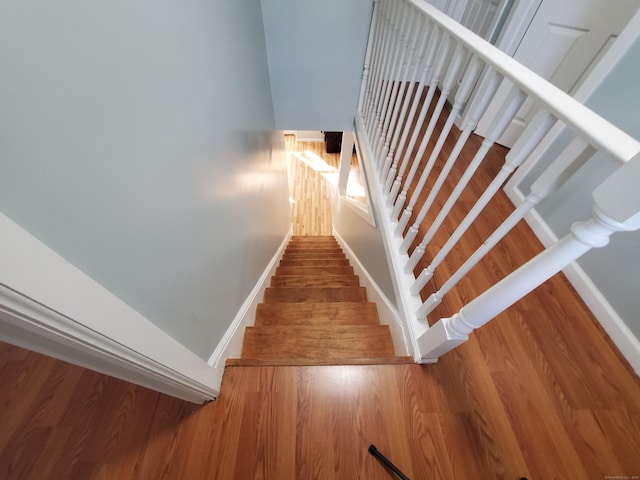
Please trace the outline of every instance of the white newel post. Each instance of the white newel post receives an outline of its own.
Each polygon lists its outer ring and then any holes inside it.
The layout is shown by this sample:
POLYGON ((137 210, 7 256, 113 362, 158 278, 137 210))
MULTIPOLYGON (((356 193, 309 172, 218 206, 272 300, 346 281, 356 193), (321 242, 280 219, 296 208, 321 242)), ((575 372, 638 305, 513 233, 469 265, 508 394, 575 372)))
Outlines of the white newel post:
POLYGON ((592 248, 602 247, 608 244, 610 235, 618 231, 632 231, 640 229, 640 190, 637 186, 640 179, 640 154, 638 154, 601 184, 593 193, 594 204, 593 216, 590 220, 574 224, 569 234, 522 266, 476 298, 451 317, 441 319, 417 340, 421 357, 425 360, 433 360, 456 347, 468 339, 468 334, 487 323, 493 318, 592 248))

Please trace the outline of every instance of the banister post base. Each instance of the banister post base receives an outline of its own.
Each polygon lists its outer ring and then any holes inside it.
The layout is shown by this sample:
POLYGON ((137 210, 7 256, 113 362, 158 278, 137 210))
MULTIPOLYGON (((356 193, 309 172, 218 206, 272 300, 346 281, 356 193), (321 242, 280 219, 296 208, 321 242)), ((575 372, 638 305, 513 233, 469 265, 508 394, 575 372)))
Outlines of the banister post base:
POLYGON ((432 326, 421 336, 417 340, 421 361, 427 363, 431 363, 437 360, 442 355, 454 349, 468 340, 468 335, 461 335, 452 331, 448 324, 448 318, 441 319, 432 326))

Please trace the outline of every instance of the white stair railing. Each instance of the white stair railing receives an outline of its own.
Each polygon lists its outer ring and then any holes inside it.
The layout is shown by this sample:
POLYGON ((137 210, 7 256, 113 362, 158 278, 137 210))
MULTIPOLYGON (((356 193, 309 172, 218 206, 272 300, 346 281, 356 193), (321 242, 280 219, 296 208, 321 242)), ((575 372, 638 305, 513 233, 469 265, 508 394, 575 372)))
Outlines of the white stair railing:
POLYGON ((392 261, 401 307, 409 325, 416 361, 433 361, 465 340, 471 331, 487 322, 591 248, 605 246, 612 232, 640 229, 640 195, 627 177, 632 174, 640 179, 640 143, 430 5, 422 0, 377 0, 365 63, 356 129, 370 164, 385 241, 392 261), (574 226, 570 234, 494 285, 449 318, 441 318, 429 329, 425 316, 431 313, 444 297, 534 206, 554 192, 589 158, 599 151, 618 162, 620 169, 594 192, 594 214, 592 219, 574 226), (436 292, 426 292, 428 298, 423 303, 421 294, 436 271, 514 170, 528 158, 554 125, 564 125, 573 137, 568 146, 534 183, 528 196, 436 292), (490 149, 516 116, 525 101, 533 104, 537 113, 506 157, 502 167, 437 253, 427 262, 425 252, 490 149), (493 119, 489 131, 436 215, 435 202, 464 148, 469 148, 469 139, 502 82, 512 85, 511 93, 493 119), (463 126, 449 155, 442 155, 445 142, 457 123, 463 126), (427 266, 414 278, 414 269, 425 261, 427 266), (427 231, 416 246, 416 240, 421 227, 427 231), (435 219, 424 225, 430 211, 435 219), (421 199, 425 199, 416 215, 415 210, 421 199))

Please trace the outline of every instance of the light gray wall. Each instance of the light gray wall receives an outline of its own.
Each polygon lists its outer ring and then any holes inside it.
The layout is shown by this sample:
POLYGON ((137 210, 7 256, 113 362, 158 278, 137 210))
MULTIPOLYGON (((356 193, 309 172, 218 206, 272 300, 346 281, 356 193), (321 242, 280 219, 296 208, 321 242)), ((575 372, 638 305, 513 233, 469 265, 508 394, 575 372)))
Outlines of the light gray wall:
MULTIPOLYGON (((640 337, 640 300, 638 285, 640 266, 640 232, 614 234, 609 245, 600 249, 594 249, 577 261, 637 337, 640 337)), ((587 101, 586 105, 634 137, 640 140, 640 38, 634 44, 587 101)), ((566 235, 572 222, 590 218, 593 203, 591 194, 595 187, 611 174, 616 167, 611 160, 600 154, 591 159, 555 194, 540 205, 537 210, 558 237, 566 235)), ((558 140, 549 153, 521 183, 518 187, 527 194, 533 182, 568 141, 566 136, 558 140)))
POLYGON ((349 246, 372 278, 392 304, 397 306, 397 302, 382 240, 380 229, 373 226, 352 210, 345 203, 338 201, 333 220, 334 228, 349 246))
POLYGON ((261 0, 276 123, 277 129, 338 131, 351 130, 357 105, 373 5, 373 0, 326 0, 322 1, 302 0, 261 0))
POLYGON ((35 0, 27 2, 4 2, 0 22, 0 210, 201 357, 208 358, 288 231, 290 219, 282 136, 275 131, 260 3, 250 0, 121 1, 35 0))

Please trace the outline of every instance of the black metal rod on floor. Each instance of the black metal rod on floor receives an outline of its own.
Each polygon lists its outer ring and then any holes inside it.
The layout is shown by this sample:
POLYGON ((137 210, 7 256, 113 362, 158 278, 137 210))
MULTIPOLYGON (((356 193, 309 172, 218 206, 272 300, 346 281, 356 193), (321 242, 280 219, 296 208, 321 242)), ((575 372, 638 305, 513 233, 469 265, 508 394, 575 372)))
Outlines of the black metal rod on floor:
POLYGON ((393 471, 400 479, 405 480, 411 480, 400 470, 388 459, 384 455, 378 451, 376 447, 373 444, 369 446, 368 452, 379 460, 387 467, 393 471))

